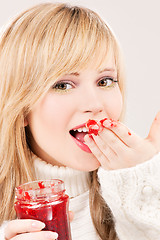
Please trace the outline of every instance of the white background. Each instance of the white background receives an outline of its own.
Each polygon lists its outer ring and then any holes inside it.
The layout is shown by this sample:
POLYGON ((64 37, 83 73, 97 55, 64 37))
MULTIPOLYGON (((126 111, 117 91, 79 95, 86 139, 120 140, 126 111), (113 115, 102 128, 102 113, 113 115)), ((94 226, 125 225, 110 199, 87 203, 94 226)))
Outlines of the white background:
MULTIPOLYGON (((88 7, 97 12, 110 26, 116 35, 122 47, 126 63, 127 81, 127 110, 125 123, 133 130, 142 137, 146 137, 153 119, 154 119, 155 115, 160 109, 160 63, 160 1, 158 0, 101 0, 68 0, 67 2, 88 7)), ((33 0, 4 0, 0 8, 0 26, 6 23, 21 11, 35 4, 49 1, 33 0)), ((64 2, 60 0, 58 2, 64 2)))

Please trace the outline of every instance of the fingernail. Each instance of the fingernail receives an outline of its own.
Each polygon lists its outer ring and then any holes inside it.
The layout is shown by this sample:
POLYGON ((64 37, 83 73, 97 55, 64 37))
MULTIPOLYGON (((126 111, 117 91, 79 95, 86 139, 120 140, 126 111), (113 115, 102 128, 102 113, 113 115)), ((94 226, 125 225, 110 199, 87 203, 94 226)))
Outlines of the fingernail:
POLYGON ((41 222, 37 222, 39 221, 35 222, 34 222, 31 224, 32 228, 41 229, 45 228, 45 223, 41 222))
POLYGON ((91 134, 89 134, 89 138, 92 142, 93 139, 93 135, 91 134))
POLYGON ((88 143, 92 142, 93 138, 94 137, 90 134, 88 134, 84 137, 84 141, 87 143, 88 143))
POLYGON ((111 121, 110 120, 106 120, 103 122, 103 126, 108 128, 111 127, 111 121))
POLYGON ((47 238, 45 239, 51 240, 59 238, 58 237, 58 233, 54 232, 46 232, 45 237, 47 238))
POLYGON ((113 127, 117 127, 117 122, 113 120, 109 119, 111 120, 106 120, 103 122, 103 126, 108 128, 113 127))
POLYGON ((160 118, 160 111, 159 111, 156 116, 155 119, 156 120, 158 120, 159 122, 160 118))

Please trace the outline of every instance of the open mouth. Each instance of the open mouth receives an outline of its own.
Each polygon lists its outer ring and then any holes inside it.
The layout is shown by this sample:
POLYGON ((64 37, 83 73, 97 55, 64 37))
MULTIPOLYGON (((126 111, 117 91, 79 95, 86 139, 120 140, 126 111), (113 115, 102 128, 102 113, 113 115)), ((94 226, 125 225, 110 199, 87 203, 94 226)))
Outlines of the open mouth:
POLYGON ((85 143, 84 138, 86 134, 94 134, 96 137, 102 130, 103 132, 104 125, 104 121, 108 120, 111 127, 113 126, 117 126, 117 122, 111 119, 105 118, 104 118, 100 120, 96 120, 90 119, 85 123, 78 126, 70 130, 69 132, 77 145, 83 150, 87 152, 91 152, 89 148, 85 143))
POLYGON ((83 125, 78 126, 75 128, 69 131, 70 135, 71 133, 72 138, 78 147, 82 150, 88 153, 91 153, 91 151, 87 145, 85 143, 84 138, 87 133, 88 135, 88 129, 87 129, 85 124, 81 124, 83 125))
POLYGON ((99 135, 97 134, 102 131, 104 126, 103 127, 103 122, 108 119, 106 118, 103 119, 99 121, 97 120, 90 119, 85 123, 74 128, 69 131, 76 144, 83 150, 87 152, 91 152, 89 148, 85 143, 84 138, 86 134, 94 134, 95 136, 99 135))
POLYGON ((101 132, 102 131, 104 126, 103 127, 103 123, 106 119, 107 121, 107 118, 105 118, 99 121, 94 120, 90 119, 84 124, 78 126, 69 131, 72 137, 73 137, 79 141, 83 143, 84 143, 84 138, 86 134, 93 134, 97 136, 99 132, 101 132))
POLYGON ((86 127, 84 126, 85 127, 81 127, 77 129, 74 129, 70 130, 70 134, 76 139, 81 142, 84 143, 84 138, 87 133, 88 135, 88 131, 86 127))

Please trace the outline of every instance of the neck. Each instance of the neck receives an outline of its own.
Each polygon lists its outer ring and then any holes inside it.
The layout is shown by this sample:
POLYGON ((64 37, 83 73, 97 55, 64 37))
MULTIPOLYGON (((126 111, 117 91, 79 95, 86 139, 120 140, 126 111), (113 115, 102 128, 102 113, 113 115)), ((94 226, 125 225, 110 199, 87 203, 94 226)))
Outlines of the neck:
POLYGON ((66 192, 69 196, 71 198, 75 197, 89 190, 89 174, 90 173, 77 170, 71 169, 73 168, 64 167, 54 166, 44 161, 37 157, 36 157, 32 160, 34 160, 34 165, 36 174, 36 178, 39 180, 52 179, 56 179, 56 178, 60 179, 64 182, 66 190, 66 192))

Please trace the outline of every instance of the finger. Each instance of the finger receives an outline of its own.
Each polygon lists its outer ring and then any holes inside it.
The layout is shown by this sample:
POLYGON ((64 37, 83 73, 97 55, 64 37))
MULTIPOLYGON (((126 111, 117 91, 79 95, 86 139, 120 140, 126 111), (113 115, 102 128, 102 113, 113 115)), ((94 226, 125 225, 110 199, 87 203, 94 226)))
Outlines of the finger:
MULTIPOLYGON (((143 140, 132 131, 123 124, 121 122, 117 121, 113 121, 111 122, 110 120, 106 120, 103 122, 103 126, 113 132, 125 145, 129 147, 134 148, 143 140)), ((102 137, 104 133, 105 135, 105 131, 102 131, 100 134, 102 137)))
POLYGON ((20 233, 31 232, 39 231, 43 229, 45 226, 46 225, 42 222, 35 220, 26 219, 22 219, 20 220, 14 220, 9 222, 6 227, 5 232, 5 237, 6 239, 10 239, 14 237, 16 235, 20 233))
POLYGON ((148 139, 154 143, 156 148, 157 148, 157 151, 160 151, 160 111, 159 111, 156 116, 151 126, 148 137, 146 138, 148 139))
POLYGON ((12 238, 12 240, 56 240, 58 238, 58 234, 54 232, 48 231, 40 231, 42 232, 38 232, 28 233, 20 234, 12 238))
POLYGON ((87 134, 86 136, 85 134, 84 140, 85 142, 88 146, 93 154, 104 168, 107 169, 109 169, 109 161, 106 156, 103 155, 105 154, 103 154, 95 143, 93 139, 93 135, 92 138, 87 134))
POLYGON ((105 129, 98 135, 100 136, 94 136, 94 139, 96 143, 102 152, 106 155, 106 150, 110 149, 109 154, 107 156, 109 160, 112 159, 112 160, 123 151, 127 151, 128 147, 128 146, 125 145, 124 142, 119 139, 112 131, 105 129), (108 147, 109 145, 109 149, 108 147))
POLYGON ((69 218, 70 222, 73 221, 74 217, 74 212, 70 211, 69 212, 69 218))

